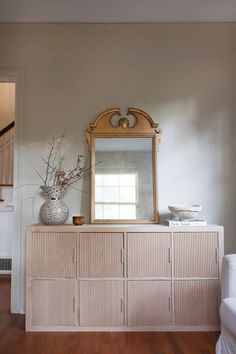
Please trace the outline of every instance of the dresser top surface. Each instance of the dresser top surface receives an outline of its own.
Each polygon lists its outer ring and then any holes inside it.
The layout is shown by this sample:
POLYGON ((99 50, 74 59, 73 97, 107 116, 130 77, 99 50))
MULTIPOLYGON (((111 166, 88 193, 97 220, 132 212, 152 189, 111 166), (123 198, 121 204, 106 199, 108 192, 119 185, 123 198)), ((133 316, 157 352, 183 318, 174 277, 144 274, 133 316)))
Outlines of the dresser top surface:
POLYGON ((40 232, 44 231, 53 232, 74 232, 78 233, 83 232, 195 232, 223 232, 223 226, 219 225, 195 226, 169 226, 158 224, 112 224, 87 224, 75 226, 72 224, 56 225, 52 225, 35 224, 28 226, 28 231, 40 232))

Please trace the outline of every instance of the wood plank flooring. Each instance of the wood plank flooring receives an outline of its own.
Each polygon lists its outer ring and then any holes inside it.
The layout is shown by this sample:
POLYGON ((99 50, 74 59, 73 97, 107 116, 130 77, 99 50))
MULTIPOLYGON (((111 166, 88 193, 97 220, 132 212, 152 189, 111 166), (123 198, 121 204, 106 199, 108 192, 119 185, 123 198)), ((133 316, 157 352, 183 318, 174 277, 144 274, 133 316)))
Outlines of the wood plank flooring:
POLYGON ((215 344, 219 335, 219 332, 151 332, 141 333, 137 332, 131 333, 46 333, 26 333, 24 330, 24 315, 13 315, 9 313, 10 301, 10 279, 6 277, 0 277, 0 354, 215 354, 215 344))

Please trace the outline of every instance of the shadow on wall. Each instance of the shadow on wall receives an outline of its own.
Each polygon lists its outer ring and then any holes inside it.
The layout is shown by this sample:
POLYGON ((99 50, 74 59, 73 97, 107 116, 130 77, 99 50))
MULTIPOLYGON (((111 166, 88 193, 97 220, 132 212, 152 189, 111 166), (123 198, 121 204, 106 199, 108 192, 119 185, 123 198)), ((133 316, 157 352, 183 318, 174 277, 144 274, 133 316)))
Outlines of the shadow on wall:
POLYGON ((167 225, 166 220, 174 218, 173 217, 173 215, 169 213, 162 213, 164 214, 159 214, 159 223, 163 225, 167 225))
POLYGON ((234 191, 234 182, 236 178, 236 166, 234 162, 234 155, 236 141, 234 135, 236 124, 229 113, 228 98, 222 99, 215 93, 215 97, 209 96, 209 103, 204 95, 196 100, 190 101, 186 104, 174 103, 160 107, 159 115, 163 118, 160 124, 163 131, 159 152, 158 193, 160 220, 164 221, 169 204, 199 204, 203 205, 203 211, 199 214, 199 218, 206 219, 209 224, 220 224, 225 226, 225 247, 226 253, 236 252, 236 244, 234 235, 236 227, 234 213, 236 202, 236 195, 234 191))

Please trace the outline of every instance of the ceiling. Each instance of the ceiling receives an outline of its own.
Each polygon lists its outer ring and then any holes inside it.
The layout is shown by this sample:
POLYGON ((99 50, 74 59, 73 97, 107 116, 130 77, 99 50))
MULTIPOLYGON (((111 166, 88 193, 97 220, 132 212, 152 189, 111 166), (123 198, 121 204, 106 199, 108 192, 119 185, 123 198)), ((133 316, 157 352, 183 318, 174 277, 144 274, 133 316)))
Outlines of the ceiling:
POLYGON ((0 22, 70 22, 93 23, 103 23, 156 22, 236 22, 236 0, 0 0, 0 22))

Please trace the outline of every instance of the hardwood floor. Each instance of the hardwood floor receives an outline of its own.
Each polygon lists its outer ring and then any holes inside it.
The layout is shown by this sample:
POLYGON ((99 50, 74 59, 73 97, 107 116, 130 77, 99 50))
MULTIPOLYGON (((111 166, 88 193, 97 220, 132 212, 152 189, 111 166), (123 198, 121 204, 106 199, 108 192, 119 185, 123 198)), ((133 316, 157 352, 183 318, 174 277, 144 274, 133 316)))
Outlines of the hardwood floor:
POLYGON ((28 333, 24 332, 24 315, 13 315, 9 313, 10 301, 10 279, 2 276, 0 279, 0 354, 211 354, 215 353, 215 344, 219 334, 218 332, 174 332, 118 333, 34 333, 28 333))

